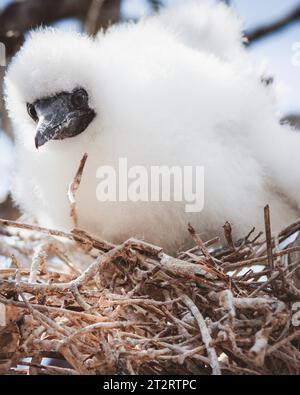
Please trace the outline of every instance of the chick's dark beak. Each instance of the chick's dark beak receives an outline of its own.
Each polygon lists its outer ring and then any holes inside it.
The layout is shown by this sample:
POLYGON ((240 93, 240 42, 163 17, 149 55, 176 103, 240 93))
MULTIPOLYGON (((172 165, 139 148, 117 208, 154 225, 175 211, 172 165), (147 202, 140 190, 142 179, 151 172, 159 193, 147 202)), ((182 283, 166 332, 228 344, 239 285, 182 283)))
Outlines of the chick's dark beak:
POLYGON ((85 130, 95 117, 95 112, 88 106, 88 96, 85 90, 80 89, 71 93, 64 92, 57 95, 36 101, 31 107, 31 116, 36 118, 38 124, 35 139, 35 145, 37 149, 42 146, 50 140, 61 140, 77 136, 85 130))

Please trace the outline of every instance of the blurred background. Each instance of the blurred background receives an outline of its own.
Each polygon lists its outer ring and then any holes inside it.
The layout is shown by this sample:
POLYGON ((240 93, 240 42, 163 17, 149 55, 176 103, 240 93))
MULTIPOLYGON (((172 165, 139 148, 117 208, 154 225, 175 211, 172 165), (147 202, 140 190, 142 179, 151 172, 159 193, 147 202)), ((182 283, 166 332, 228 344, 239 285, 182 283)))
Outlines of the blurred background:
MULTIPOLYGON (((287 120, 300 129, 300 0, 214 0, 218 2, 223 1, 234 8, 243 21, 245 34, 248 39, 247 49, 257 64, 267 68, 269 81, 275 80, 280 85, 279 108, 282 119, 287 120)), ((158 11, 162 7, 167 7, 177 3, 183 3, 187 0, 0 0, 0 43, 4 43, 6 50, 6 65, 22 44, 28 31, 36 26, 45 25, 57 26, 63 29, 78 31, 86 31, 90 34, 96 34, 100 28, 106 29, 110 25, 120 21, 131 20, 135 21, 142 17, 158 11)), ((19 215, 18 211, 14 208, 9 195, 10 180, 14 162, 14 148, 12 131, 3 105, 2 90, 2 84, 5 68, 0 55, 0 217, 5 218, 16 219, 19 215)))

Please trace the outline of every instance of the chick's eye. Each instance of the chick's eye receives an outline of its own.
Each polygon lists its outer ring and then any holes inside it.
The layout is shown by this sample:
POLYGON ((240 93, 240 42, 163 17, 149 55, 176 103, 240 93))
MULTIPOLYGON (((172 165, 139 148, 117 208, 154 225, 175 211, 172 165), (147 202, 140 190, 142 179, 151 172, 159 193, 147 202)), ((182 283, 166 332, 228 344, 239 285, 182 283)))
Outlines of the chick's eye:
POLYGON ((72 103, 75 108, 80 108, 87 104, 88 96, 85 90, 81 89, 76 91, 72 94, 71 101, 72 103))
POLYGON ((27 106, 27 111, 30 117, 36 122, 38 121, 38 116, 34 105, 28 103, 27 106))

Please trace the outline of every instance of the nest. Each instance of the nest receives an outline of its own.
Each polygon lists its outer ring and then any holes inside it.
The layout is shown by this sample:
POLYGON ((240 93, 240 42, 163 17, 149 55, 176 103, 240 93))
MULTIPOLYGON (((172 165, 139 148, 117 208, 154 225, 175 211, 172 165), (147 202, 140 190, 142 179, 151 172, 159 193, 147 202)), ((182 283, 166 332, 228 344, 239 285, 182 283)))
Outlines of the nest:
MULTIPOLYGON (((224 231, 227 244, 220 248, 218 238, 204 243, 191 225, 187 228, 196 246, 174 257, 167 255, 160 248, 132 238, 118 246, 96 238, 77 228, 70 234, 20 222, 0 220, 0 255, 10 261, 6 268, 0 270, 0 373, 9 375, 32 374, 61 374, 65 375, 88 374, 257 374, 300 374, 300 279, 299 242, 290 240, 300 229, 300 222, 291 225, 275 236, 271 234, 269 208, 265 207, 266 233, 257 235, 254 229, 236 243, 232 240, 230 223, 225 223, 224 231)), ((76 225, 75 193, 80 183, 79 174, 70 187, 71 212, 76 225)))

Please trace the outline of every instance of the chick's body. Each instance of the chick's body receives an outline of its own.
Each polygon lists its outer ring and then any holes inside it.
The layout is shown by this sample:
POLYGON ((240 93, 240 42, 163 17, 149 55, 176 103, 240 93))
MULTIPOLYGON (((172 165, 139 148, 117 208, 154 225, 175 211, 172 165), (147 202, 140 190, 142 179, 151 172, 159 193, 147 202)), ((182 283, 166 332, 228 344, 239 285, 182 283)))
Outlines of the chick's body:
POLYGON ((179 8, 138 23, 118 26, 92 40, 84 36, 52 30, 42 30, 34 33, 11 65, 6 78, 7 104, 16 129, 18 163, 14 180, 13 193, 15 200, 24 211, 34 216, 42 225, 68 230, 72 227, 67 192, 83 154, 89 154, 81 185, 76 196, 79 227, 116 243, 134 235, 160 245, 171 251, 183 248, 188 238, 186 228, 190 220, 205 239, 220 234, 225 221, 231 221, 237 235, 244 236, 253 225, 263 230, 263 207, 270 203, 274 230, 297 218, 299 198, 297 182, 298 155, 300 140, 296 133, 288 127, 279 124, 272 94, 262 85, 243 48, 239 24, 236 19, 226 7, 197 6, 192 2, 184 15, 179 8), (199 213, 186 213, 185 202, 99 202, 96 195, 98 185, 97 170, 102 166, 111 166, 118 170, 119 158, 126 158, 129 166, 143 165, 148 169, 153 165, 180 166, 205 166, 204 209, 199 213), (34 144, 36 125, 26 112, 26 104, 63 92, 69 92, 78 87, 84 87, 88 93, 90 105, 97 115, 83 133, 71 138, 50 141, 37 151, 34 144), (213 27, 206 23, 212 21, 213 27))

